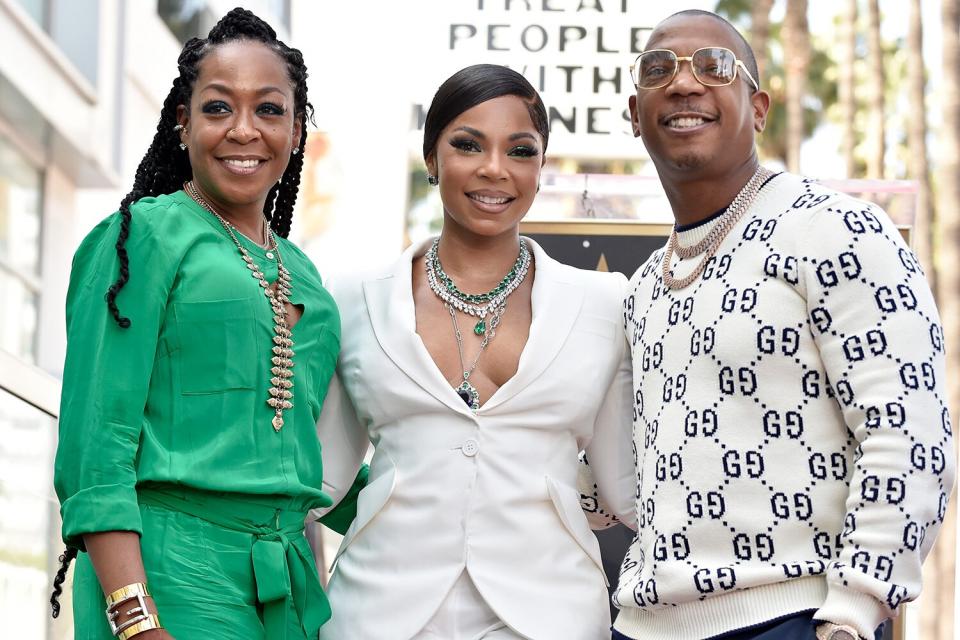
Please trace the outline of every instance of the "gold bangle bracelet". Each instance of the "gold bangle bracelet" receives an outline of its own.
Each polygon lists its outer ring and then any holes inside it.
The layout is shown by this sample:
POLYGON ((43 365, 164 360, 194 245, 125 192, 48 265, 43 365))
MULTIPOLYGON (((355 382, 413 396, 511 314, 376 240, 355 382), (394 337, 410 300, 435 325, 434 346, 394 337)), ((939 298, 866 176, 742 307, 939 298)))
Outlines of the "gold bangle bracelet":
POLYGON ((118 589, 106 596, 106 603, 109 608, 113 607, 117 604, 134 598, 138 596, 145 597, 150 597, 146 584, 139 582, 129 584, 118 589))
POLYGON ((143 632, 156 629, 162 629, 158 616, 154 614, 150 614, 143 620, 121 631, 117 636, 120 640, 127 640, 143 632))
POLYGON ((145 584, 140 582, 127 585, 112 592, 106 598, 107 607, 105 612, 111 633, 118 637, 130 637, 122 635, 128 630, 148 620, 150 616, 147 609, 146 600, 150 595, 145 584), (117 621, 121 619, 123 604, 135 600, 137 604, 125 612, 126 619, 121 623, 117 621))

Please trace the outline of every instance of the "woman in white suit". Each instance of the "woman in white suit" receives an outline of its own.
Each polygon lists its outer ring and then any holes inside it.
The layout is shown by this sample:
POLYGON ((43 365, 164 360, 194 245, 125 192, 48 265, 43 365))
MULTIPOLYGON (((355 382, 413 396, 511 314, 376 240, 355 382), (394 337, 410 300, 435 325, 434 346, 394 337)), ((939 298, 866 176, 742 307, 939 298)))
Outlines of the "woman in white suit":
POLYGON ((583 512, 577 487, 579 450, 605 462, 593 465, 597 495, 629 522, 631 505, 615 505, 618 482, 634 487, 633 468, 615 463, 617 450, 631 446, 632 393, 629 353, 622 326, 623 275, 577 270, 550 259, 536 243, 519 235, 519 224, 536 195, 548 137, 547 113, 536 91, 521 75, 502 66, 478 65, 457 72, 440 87, 425 118, 424 151, 430 183, 439 187, 445 213, 441 236, 410 248, 392 266, 332 283, 342 317, 342 352, 319 426, 324 448, 325 490, 335 497, 348 490, 370 441, 375 447, 368 486, 360 493, 357 516, 340 546, 328 590, 334 617, 321 629, 321 640, 593 640, 609 636, 609 607, 598 545, 583 512))

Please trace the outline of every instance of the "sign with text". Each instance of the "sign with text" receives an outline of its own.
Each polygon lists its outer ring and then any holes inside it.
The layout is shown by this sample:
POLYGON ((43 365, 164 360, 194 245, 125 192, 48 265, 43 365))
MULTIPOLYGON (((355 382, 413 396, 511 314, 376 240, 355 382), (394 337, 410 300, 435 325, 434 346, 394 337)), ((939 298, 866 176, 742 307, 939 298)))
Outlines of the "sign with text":
POLYGON ((646 156, 643 146, 632 134, 627 106, 627 98, 634 90, 629 70, 651 29, 648 10, 640 10, 640 0, 458 0, 437 5, 431 21, 442 28, 431 29, 427 56, 430 60, 430 74, 418 74, 418 80, 433 79, 435 84, 417 88, 423 98, 414 108, 414 126, 421 128, 433 94, 441 82, 458 69, 477 63, 504 64, 523 74, 540 93, 547 108, 551 127, 550 154, 559 156, 587 158, 625 158, 646 156))

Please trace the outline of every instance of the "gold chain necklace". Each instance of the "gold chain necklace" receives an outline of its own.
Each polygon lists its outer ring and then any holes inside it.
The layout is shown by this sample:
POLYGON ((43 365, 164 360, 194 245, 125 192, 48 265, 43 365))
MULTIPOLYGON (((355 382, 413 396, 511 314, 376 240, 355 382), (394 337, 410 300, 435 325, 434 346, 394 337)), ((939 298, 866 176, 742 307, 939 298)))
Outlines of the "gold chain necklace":
POLYGON ((681 289, 687 287, 698 278, 706 267, 706 263, 712 258, 728 233, 750 207, 758 194, 760 188, 773 173, 761 165, 747 183, 736 196, 733 201, 704 239, 691 247, 679 247, 676 228, 672 229, 662 263, 662 278, 665 286, 670 289, 681 289), (670 264, 674 251, 682 259, 691 258, 703 253, 703 257, 694 270, 683 278, 677 278, 670 274, 670 264))
POLYGON ((271 364, 271 385, 266 403, 276 411, 271 424, 278 433, 284 424, 283 412, 293 408, 292 397, 294 356, 292 334, 286 320, 287 311, 285 305, 292 290, 292 282, 288 270, 284 267, 277 242, 269 226, 266 227, 267 248, 271 247, 276 256, 278 271, 275 291, 247 251, 240 243, 231 224, 202 197, 191 180, 184 184, 184 191, 201 207, 215 216, 231 237, 252 277, 257 280, 271 306, 273 313, 274 331, 271 364))

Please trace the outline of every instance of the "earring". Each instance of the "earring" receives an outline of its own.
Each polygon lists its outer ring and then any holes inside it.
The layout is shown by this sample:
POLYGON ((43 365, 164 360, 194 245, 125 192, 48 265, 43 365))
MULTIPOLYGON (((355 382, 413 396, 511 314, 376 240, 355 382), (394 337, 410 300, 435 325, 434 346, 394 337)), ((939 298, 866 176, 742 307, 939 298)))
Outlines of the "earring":
POLYGON ((300 151, 300 149, 298 148, 294 148, 291 153, 293 154, 291 155, 298 155, 300 151))
POLYGON ((432 186, 436 186, 439 184, 439 180, 437 176, 430 174, 427 175, 427 180, 428 184, 432 186))
MULTIPOLYGON (((184 125, 178 124, 173 127, 173 132, 178 133, 182 132, 186 133, 186 129, 184 125)), ((181 141, 179 144, 180 149, 184 151, 187 149, 187 144, 181 141)))

